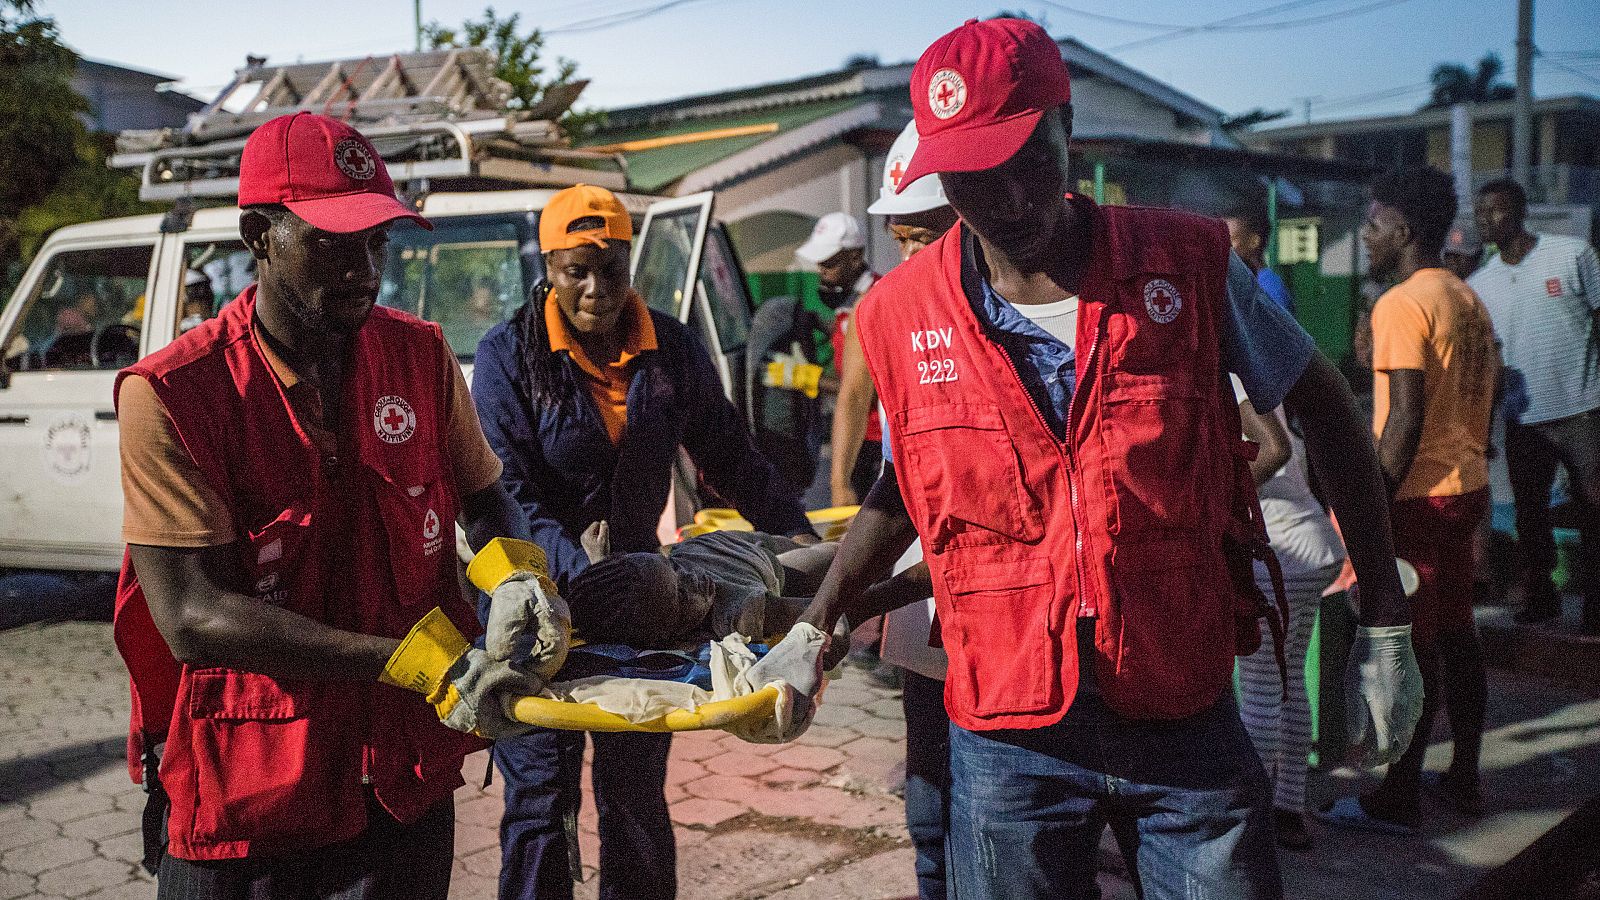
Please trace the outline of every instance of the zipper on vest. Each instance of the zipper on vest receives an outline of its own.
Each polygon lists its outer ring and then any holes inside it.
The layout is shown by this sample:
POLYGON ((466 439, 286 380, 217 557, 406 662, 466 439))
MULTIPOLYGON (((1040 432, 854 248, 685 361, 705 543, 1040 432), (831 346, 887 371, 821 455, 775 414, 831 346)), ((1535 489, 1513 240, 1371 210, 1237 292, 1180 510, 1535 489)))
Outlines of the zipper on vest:
MULTIPOLYGON (((1075 584, 1079 600, 1079 615, 1083 614, 1085 602, 1082 585, 1081 558, 1083 549, 1082 532, 1078 519, 1080 513, 1076 483, 1072 471, 1071 437, 1072 408, 1075 404, 1078 392, 1076 373, 1073 393, 1069 400, 1065 416, 1063 440, 1053 442, 1062 461, 1069 489, 1069 499, 1072 509, 1075 548, 1073 563, 1075 584)), ((1054 439, 1054 434, 1032 392, 1023 384, 1017 364, 1010 353, 1001 348, 1001 354, 1006 360, 1036 417, 1046 432, 1054 439)), ((1092 363, 1099 340, 1098 324, 1086 362, 1092 363)))
MULTIPOLYGON (((1080 521, 1081 511, 1076 483, 1072 474, 1073 456, 1072 450, 1073 420, 1072 412, 1086 378, 1078 378, 1076 373, 1073 393, 1069 400, 1065 418, 1063 441, 1065 445, 1066 467, 1070 501, 1072 505, 1075 543, 1074 565, 1079 604, 1078 612, 1081 617, 1092 613, 1097 614, 1098 610, 1089 611, 1083 585, 1081 562, 1084 549, 1080 521)), ((1100 338, 1100 322, 1096 322, 1094 335, 1083 368, 1092 378, 1093 365, 1100 338)))

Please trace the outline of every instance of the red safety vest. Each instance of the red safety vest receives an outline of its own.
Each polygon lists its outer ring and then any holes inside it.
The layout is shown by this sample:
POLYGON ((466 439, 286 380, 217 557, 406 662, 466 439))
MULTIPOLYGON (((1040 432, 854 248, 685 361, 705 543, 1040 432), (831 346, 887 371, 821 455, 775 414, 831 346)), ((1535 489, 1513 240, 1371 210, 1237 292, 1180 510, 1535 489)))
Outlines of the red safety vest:
MULTIPOLYGON (((475 613, 462 598, 455 575, 456 496, 447 459, 439 327, 380 306, 357 333, 343 396, 339 455, 323 457, 297 420, 250 327, 255 298, 253 286, 214 318, 120 375, 144 375, 169 413, 180 439, 210 485, 230 503, 239 532, 239 584, 245 593, 343 630, 398 638, 434 606, 442 606, 463 633, 478 633, 475 613)), ((440 725, 434 710, 413 693, 374 682, 281 678, 232 669, 180 666, 153 624, 135 573, 125 557, 118 592, 114 637, 131 674, 133 710, 128 763, 137 781, 142 750, 165 740, 159 776, 171 800, 169 852, 180 858, 206 860, 292 852, 349 839, 365 829, 367 789, 397 819, 410 822, 462 784, 461 760, 484 743, 440 725)))
MULTIPOLYGON (((851 319, 854 312, 855 304, 847 308, 836 311, 833 328, 830 337, 833 354, 835 372, 842 376, 842 361, 845 350, 845 333, 852 325, 851 319)), ((869 416, 863 437, 863 441, 882 442, 881 424, 875 410, 869 416)), ((881 278, 874 273, 868 272, 872 277, 872 286, 881 278)), ((863 291, 862 298, 867 293, 863 291)))
POLYGON ((1262 534, 1247 465, 1254 449, 1241 440, 1237 408, 1219 357, 1218 323, 1225 299, 1229 241, 1222 223, 1176 211, 1083 205, 1093 221, 1093 246, 1082 286, 1076 341, 1077 379, 1064 442, 1051 433, 1005 351, 988 337, 961 288, 962 229, 955 229, 885 277, 856 312, 864 349, 887 416, 899 484, 932 574, 942 642, 950 657, 945 696, 951 719, 967 729, 1034 728, 1058 722, 1072 703, 1079 679, 1075 629, 1080 609, 1096 610, 1096 679, 1109 704, 1122 715, 1145 719, 1175 719, 1207 708, 1229 684, 1238 635, 1254 634, 1263 599, 1250 584, 1250 543, 1262 534))

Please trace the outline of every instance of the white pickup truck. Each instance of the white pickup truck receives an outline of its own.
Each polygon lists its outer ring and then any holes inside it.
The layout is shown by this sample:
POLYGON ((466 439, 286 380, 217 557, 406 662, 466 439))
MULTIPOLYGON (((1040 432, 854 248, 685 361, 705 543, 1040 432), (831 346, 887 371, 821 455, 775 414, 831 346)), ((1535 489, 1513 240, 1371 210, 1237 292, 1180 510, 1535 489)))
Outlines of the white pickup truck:
MULTIPOLYGON (((214 313, 254 279, 251 259, 239 239, 236 207, 200 209, 181 231, 159 214, 64 227, 46 242, 0 315, 0 538, 0 568, 103 572, 118 569, 122 557, 118 435, 111 393, 117 370, 173 341, 184 329, 214 313)), ((489 328, 508 318, 543 272, 537 240, 538 215, 553 189, 429 194, 420 207, 436 230, 401 224, 393 233, 379 301, 438 322, 469 373, 477 342, 489 328)), ((743 345, 751 317, 751 303, 737 259, 721 228, 711 220, 711 194, 655 202, 638 195, 618 194, 642 221, 635 244, 635 281, 651 306, 690 324, 712 349, 730 397, 740 402, 743 345)))

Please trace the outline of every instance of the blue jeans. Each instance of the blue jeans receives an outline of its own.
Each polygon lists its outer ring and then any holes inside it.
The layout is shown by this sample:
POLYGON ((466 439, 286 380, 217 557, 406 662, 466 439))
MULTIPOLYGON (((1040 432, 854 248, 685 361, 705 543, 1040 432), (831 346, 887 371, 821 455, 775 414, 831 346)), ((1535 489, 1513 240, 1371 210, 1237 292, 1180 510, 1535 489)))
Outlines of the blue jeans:
POLYGON ((946 835, 949 819, 950 762, 950 723, 943 702, 944 682, 904 669, 902 702, 906 726, 906 781, 904 794, 907 826, 915 852, 915 869, 920 900, 944 900, 946 896, 946 835))
POLYGON ((951 725, 952 803, 950 836, 955 899, 962 900, 1021 900, 1025 898, 1097 898, 1096 857, 1100 835, 1108 822, 1117 831, 1147 900, 1266 900, 1283 897, 1271 826, 1269 781, 1243 727, 1230 693, 1204 712, 1178 721, 1132 721, 1110 711, 1089 680, 1061 722, 1040 729, 975 732, 951 725))
MULTIPOLYGON (((540 728, 521 736, 497 740, 491 753, 505 783, 505 808, 500 831, 502 855, 499 888, 500 900, 571 900, 573 894, 572 864, 576 850, 576 817, 581 799, 580 782, 585 733, 540 728), (575 845, 569 847, 568 826, 575 845)), ((670 900, 676 895, 675 844, 664 791, 671 734, 597 733, 590 735, 593 746, 591 767, 600 841, 599 894, 600 900, 670 900)))

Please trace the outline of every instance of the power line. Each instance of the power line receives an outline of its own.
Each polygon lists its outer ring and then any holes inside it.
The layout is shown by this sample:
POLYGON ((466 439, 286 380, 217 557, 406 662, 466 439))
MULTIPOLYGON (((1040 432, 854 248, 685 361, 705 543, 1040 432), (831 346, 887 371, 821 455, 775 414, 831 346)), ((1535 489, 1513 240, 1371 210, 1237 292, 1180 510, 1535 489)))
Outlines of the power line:
POLYGON ((1537 56, 1534 61, 1544 63, 1555 67, 1572 75, 1590 82, 1600 85, 1600 78, 1552 59, 1541 56, 1537 56))
POLYGON ((1109 48, 1107 52, 1116 53, 1202 32, 1248 32, 1281 30, 1334 21, 1410 1, 1406 0, 1378 0, 1367 4, 1335 12, 1276 22, 1257 22, 1245 24, 1235 24, 1243 20, 1260 18, 1278 13, 1290 8, 1308 4, 1304 2, 1281 4, 1254 12, 1237 15, 1213 22, 1180 28, 1167 33, 1139 39, 1109 48))
MULTIPOLYGON (((1071 6, 1051 0, 1039 0, 1044 5, 1077 16, 1119 25, 1165 31, 1174 30, 1184 30, 1204 26, 1197 26, 1179 23, 1165 23, 1128 19, 1104 14, 1071 6)), ((1328 0, 1307 0, 1307 2, 1328 2, 1328 0)), ((1285 6, 1305 5, 1307 4, 1285 4, 1285 6)))
POLYGON ((552 28, 544 29, 544 34, 570 34, 591 32, 637 21, 690 3, 703 2, 705 0, 667 0, 653 5, 596 17, 552 28))

